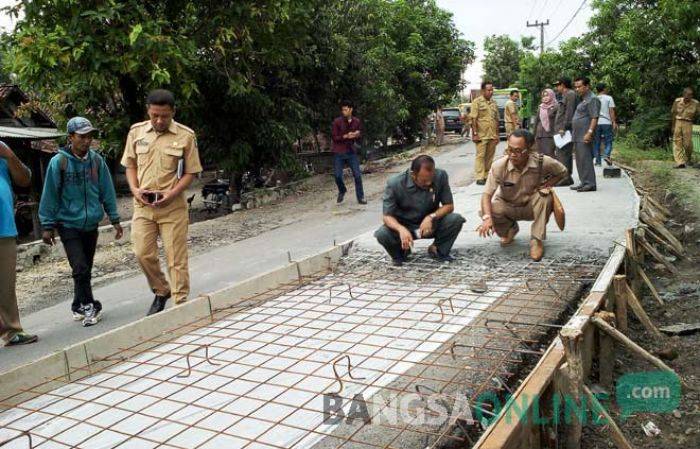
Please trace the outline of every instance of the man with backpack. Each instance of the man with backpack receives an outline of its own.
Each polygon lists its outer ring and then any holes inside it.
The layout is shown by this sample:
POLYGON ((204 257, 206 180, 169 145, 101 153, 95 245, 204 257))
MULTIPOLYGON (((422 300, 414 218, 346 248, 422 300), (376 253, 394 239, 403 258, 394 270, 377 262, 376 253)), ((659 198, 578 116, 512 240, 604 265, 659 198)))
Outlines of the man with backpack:
POLYGON ((74 284, 74 298, 71 308, 74 320, 82 322, 83 326, 90 326, 98 323, 101 318, 102 306, 100 302, 94 299, 91 284, 91 274, 98 236, 98 226, 106 212, 115 230, 115 239, 120 239, 123 233, 117 208, 115 191, 109 170, 103 157, 89 147, 96 129, 84 117, 73 117, 67 123, 68 144, 51 159, 48 167, 39 209, 39 216, 43 231, 43 242, 54 245, 56 233, 59 235, 71 267, 74 284))

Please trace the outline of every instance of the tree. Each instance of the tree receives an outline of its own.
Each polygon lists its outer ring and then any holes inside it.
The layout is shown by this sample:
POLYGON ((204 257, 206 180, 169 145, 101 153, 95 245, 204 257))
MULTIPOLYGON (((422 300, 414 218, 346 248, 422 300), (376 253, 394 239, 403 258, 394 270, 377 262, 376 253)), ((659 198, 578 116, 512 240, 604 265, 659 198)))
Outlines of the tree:
POLYGON ((515 41, 507 35, 492 35, 484 39, 484 47, 485 55, 483 61, 483 68, 484 70, 483 79, 492 81, 496 87, 502 88, 512 86, 518 79, 518 74, 520 70, 520 59, 525 53, 518 42, 515 41))
POLYGON ((289 155, 294 141, 317 131, 328 131, 342 97, 354 100, 365 124, 364 135, 367 142, 384 141, 392 134, 414 135, 422 118, 436 103, 446 102, 460 90, 462 69, 473 60, 473 44, 460 38, 450 16, 431 0, 285 0, 218 2, 183 0, 121 1, 117 2, 57 0, 50 2, 19 2, 7 11, 19 18, 15 30, 4 37, 3 61, 25 87, 37 93, 61 121, 76 113, 90 116, 103 131, 104 151, 119 155, 129 124, 144 119, 144 98, 148 90, 159 86, 173 90, 178 100, 177 117, 198 131, 202 157, 238 174, 251 167, 274 166, 294 171, 295 159, 289 155))

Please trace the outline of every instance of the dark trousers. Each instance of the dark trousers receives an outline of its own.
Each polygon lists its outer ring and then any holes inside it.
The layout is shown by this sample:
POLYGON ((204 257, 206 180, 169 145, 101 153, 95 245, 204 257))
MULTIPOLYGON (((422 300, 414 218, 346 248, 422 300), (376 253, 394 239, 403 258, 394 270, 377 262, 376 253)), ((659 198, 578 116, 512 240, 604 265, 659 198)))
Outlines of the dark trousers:
POLYGON ((351 170, 354 178, 356 198, 359 200, 364 198, 364 194, 362 182, 360 165, 358 156, 354 153, 336 153, 334 156, 334 174, 339 193, 345 194, 347 190, 343 180, 343 173, 346 162, 351 170))
POLYGON ((95 302, 92 291, 91 282, 91 275, 98 236, 98 229, 85 231, 69 228, 59 227, 58 232, 72 270, 72 275, 74 283, 74 292, 73 307, 76 308, 80 306, 95 302))
POLYGON ((574 142, 574 152, 576 160, 576 166, 580 181, 582 186, 591 187, 596 187, 596 178, 593 161, 593 143, 574 142))
POLYGON ((569 184, 573 182, 571 175, 573 172, 573 157, 572 153, 573 149, 573 143, 569 143, 561 148, 556 148, 555 153, 556 159, 565 166, 568 172, 568 177, 561 181, 562 184, 569 184))
MULTIPOLYGON (((435 238, 433 243, 437 248, 438 254, 443 257, 448 255, 457 237, 461 230, 465 219, 459 214, 455 213, 451 213, 434 222, 434 234, 426 238, 435 238)), ((378 241, 386 250, 392 259, 400 259, 403 255, 399 233, 391 229, 383 224, 374 234, 378 241)), ((409 228, 413 235, 416 239, 415 229, 409 228)))

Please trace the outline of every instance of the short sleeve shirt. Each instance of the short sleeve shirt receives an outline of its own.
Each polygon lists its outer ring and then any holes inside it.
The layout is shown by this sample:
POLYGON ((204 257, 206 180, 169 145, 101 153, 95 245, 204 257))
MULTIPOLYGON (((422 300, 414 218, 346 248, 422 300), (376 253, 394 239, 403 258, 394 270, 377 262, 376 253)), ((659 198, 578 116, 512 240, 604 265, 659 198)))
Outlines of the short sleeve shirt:
POLYGON ((598 95, 600 103, 600 109, 598 125, 611 125, 612 123, 610 112, 610 108, 615 108, 615 104, 614 100, 611 96, 606 94, 598 95))
POLYGON ((478 135, 482 140, 499 139, 498 126, 499 118, 497 105, 493 99, 487 100, 481 95, 472 102, 471 109, 469 117, 476 120, 478 128, 478 135))
POLYGON ((679 98, 674 101, 673 109, 674 107, 674 118, 677 120, 690 121, 690 122, 694 121, 695 117, 700 114, 700 103, 697 99, 692 99, 688 102, 684 102, 683 98, 679 98))
POLYGON ((6 159, 0 157, 0 238, 15 237, 17 236, 17 231, 14 219, 14 198, 12 188, 12 184, 8 166, 6 159))
POLYGON ((566 167, 555 159, 545 155, 540 156, 536 152, 531 152, 527 163, 522 170, 518 170, 510 161, 508 156, 504 156, 493 163, 488 176, 484 192, 499 198, 506 202, 516 206, 521 206, 528 203, 532 194, 534 194, 545 178, 562 176, 567 173, 566 167), (542 157, 542 171, 539 170, 539 157, 542 157))
POLYGON ((389 179, 385 191, 383 199, 383 214, 396 218, 402 225, 413 228, 417 228, 425 217, 434 212, 442 205, 453 204, 453 198, 447 174, 444 170, 436 169, 432 187, 425 189, 418 187, 414 182, 411 176, 411 171, 407 170, 389 179))
POLYGON ((509 99, 506 103, 504 109, 505 109, 504 116, 505 123, 513 124, 517 124, 516 123, 512 121, 511 117, 513 116, 517 116, 517 106, 515 102, 509 99))
POLYGON ((121 163, 124 167, 137 169, 137 174, 140 188, 156 191, 164 191, 172 189, 178 183, 178 165, 182 159, 184 164, 182 173, 195 174, 201 172, 202 168, 199 157, 195 133, 189 128, 174 121, 164 133, 157 133, 149 121, 133 124, 127 138, 121 163))
POLYGON ((599 117, 600 111, 600 102, 596 96, 590 91, 585 97, 582 97, 580 102, 576 107, 572 120, 572 132, 573 142, 583 142, 585 135, 590 128, 591 120, 599 117))

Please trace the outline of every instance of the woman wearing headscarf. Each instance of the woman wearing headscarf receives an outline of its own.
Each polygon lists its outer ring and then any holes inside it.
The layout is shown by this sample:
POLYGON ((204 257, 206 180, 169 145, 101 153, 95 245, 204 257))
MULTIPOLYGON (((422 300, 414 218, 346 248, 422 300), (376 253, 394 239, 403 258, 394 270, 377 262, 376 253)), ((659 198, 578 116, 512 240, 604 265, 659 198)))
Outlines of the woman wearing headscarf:
POLYGON ((542 92, 541 102, 534 120, 534 128, 536 140, 537 151, 542 154, 555 158, 555 146, 553 137, 555 132, 555 120, 557 108, 557 103, 554 91, 548 88, 542 92))

